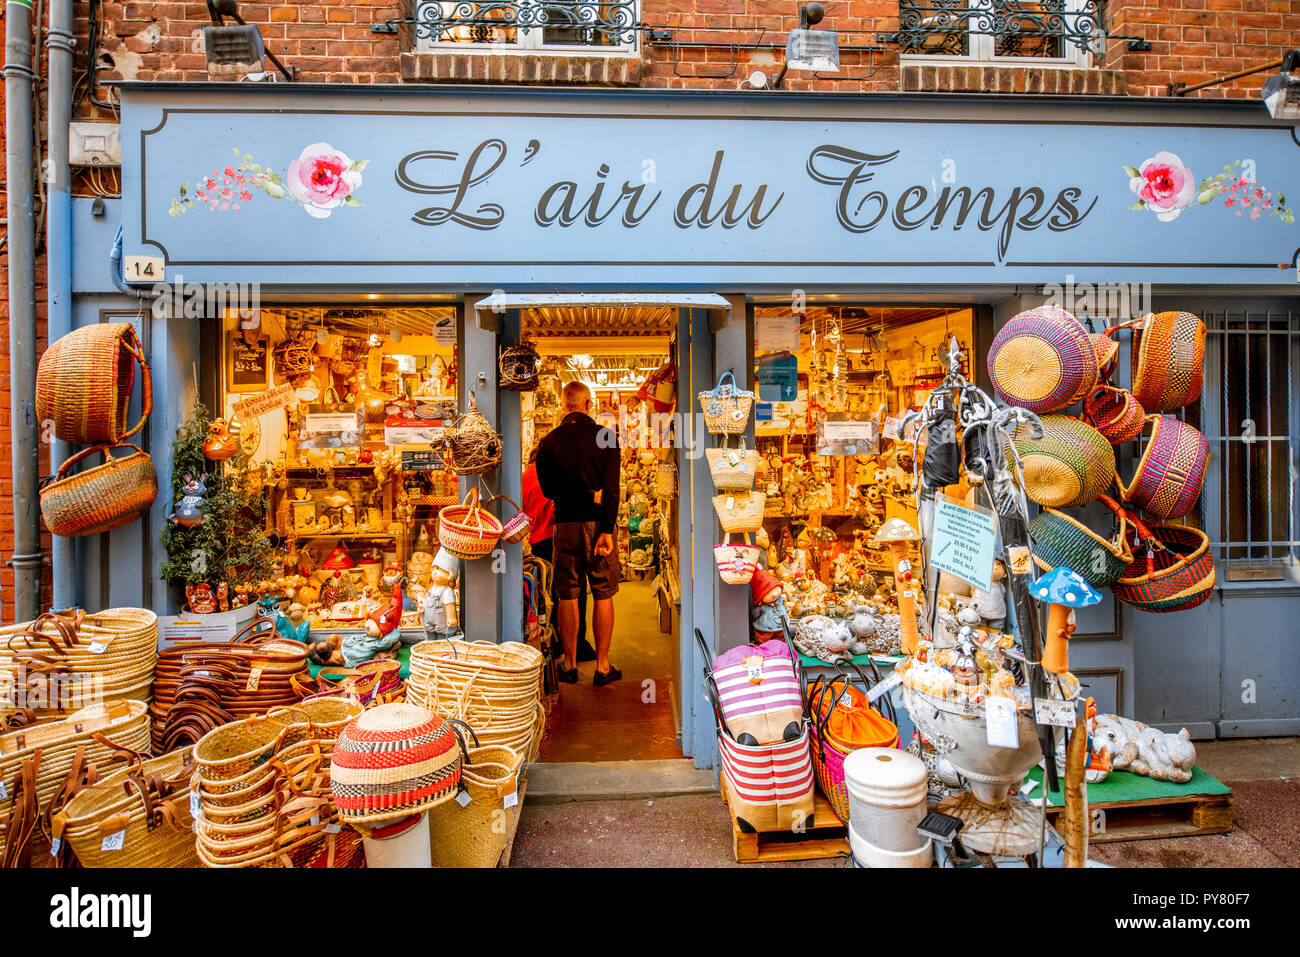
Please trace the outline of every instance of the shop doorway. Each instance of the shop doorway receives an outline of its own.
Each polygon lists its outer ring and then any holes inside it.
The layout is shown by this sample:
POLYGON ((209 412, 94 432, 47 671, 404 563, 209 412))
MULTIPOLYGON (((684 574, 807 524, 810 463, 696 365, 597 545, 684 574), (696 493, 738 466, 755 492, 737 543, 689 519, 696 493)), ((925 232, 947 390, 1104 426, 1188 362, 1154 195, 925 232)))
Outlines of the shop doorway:
MULTIPOLYGON (((680 735, 672 700, 678 691, 674 677, 678 659, 671 617, 673 586, 680 565, 677 535, 677 487, 669 421, 675 392, 678 310, 668 306, 558 306, 524 309, 521 316, 521 336, 536 347, 542 361, 538 389, 521 396, 521 454, 526 467, 541 440, 564 420, 563 387, 571 381, 583 382, 592 393, 592 418, 618 436, 620 461, 619 498, 614 536, 621 576, 613 602, 614 624, 609 660, 621 673, 619 681, 595 685, 593 598, 585 589, 579 603, 577 682, 558 682, 558 672, 565 667, 552 594, 529 595, 529 605, 544 620, 540 630, 547 660, 548 730, 539 755, 542 762, 597 762, 681 758, 680 735)), ((539 589, 551 581, 552 569, 525 559, 526 590, 539 589)), ((531 546, 541 559, 553 558, 551 544, 542 537, 531 546)))

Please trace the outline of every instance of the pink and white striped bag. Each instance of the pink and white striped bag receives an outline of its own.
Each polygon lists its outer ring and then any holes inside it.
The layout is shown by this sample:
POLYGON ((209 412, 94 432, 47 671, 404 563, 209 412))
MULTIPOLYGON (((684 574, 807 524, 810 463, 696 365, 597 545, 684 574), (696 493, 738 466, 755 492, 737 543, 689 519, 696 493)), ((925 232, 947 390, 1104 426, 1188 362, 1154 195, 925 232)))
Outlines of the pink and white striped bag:
POLYGON ((762 746, 740 745, 724 732, 719 733, 721 763, 732 811, 738 821, 755 831, 768 832, 813 825, 813 794, 815 777, 810 748, 808 727, 801 723, 801 733, 795 740, 762 746))
POLYGON ((726 726, 737 741, 747 745, 764 745, 798 738, 802 730, 803 704, 799 679, 787 644, 778 638, 756 646, 749 645, 732 648, 713 659, 711 670, 718 690, 719 704, 726 726))

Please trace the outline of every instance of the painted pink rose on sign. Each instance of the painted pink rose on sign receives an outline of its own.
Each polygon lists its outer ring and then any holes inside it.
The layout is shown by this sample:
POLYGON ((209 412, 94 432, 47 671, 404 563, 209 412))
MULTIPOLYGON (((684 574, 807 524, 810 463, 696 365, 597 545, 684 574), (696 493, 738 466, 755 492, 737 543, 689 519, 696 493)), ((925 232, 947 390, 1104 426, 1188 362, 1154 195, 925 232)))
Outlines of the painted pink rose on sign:
POLYGON ((1165 222, 1174 220, 1197 197, 1197 186, 1194 176, 1177 155, 1163 151, 1144 161, 1130 178, 1130 190, 1137 195, 1139 208, 1147 208, 1156 213, 1158 219, 1165 222))
POLYGON ((285 182, 290 195, 301 204, 309 215, 318 218, 327 218, 333 209, 344 203, 363 182, 360 170, 347 155, 325 143, 315 143, 306 147, 297 159, 289 164, 285 182))

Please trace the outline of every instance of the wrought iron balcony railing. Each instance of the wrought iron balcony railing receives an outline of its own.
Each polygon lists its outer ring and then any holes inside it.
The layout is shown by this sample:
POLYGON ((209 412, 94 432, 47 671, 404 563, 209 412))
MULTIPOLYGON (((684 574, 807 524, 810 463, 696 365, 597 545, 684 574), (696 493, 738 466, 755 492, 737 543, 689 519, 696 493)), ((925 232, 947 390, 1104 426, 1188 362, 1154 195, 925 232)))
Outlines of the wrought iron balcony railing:
POLYGON ((600 0, 594 3, 575 0, 438 0, 414 0, 411 19, 403 21, 410 24, 417 39, 433 42, 512 43, 539 32, 543 44, 595 46, 631 45, 643 27, 638 17, 637 0, 600 0))
POLYGON ((995 56, 1030 57, 1066 57, 1069 46, 1083 52, 1100 53, 1100 43, 1106 36, 1098 0, 914 0, 900 0, 898 42, 901 52, 912 54, 970 55, 972 36, 992 36, 995 56))

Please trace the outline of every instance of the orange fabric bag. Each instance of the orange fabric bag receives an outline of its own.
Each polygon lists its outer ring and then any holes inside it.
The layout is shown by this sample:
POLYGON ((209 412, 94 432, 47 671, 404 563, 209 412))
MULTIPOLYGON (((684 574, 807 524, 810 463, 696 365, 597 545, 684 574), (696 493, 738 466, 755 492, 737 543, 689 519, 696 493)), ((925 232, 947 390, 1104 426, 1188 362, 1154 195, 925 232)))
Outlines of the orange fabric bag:
POLYGON ((867 700, 866 693, 850 681, 846 675, 827 681, 829 692, 813 697, 818 681, 810 687, 808 699, 809 712, 816 723, 825 718, 824 733, 828 742, 844 753, 867 747, 899 747, 899 733, 896 724, 888 719, 867 700))

